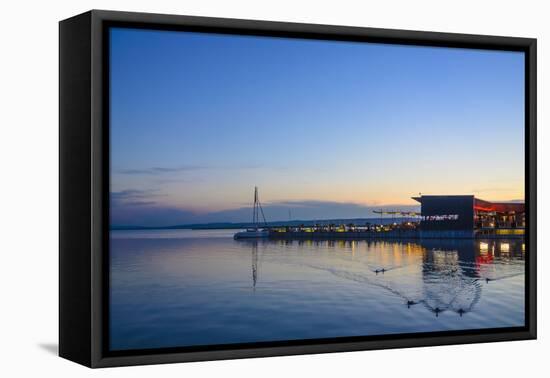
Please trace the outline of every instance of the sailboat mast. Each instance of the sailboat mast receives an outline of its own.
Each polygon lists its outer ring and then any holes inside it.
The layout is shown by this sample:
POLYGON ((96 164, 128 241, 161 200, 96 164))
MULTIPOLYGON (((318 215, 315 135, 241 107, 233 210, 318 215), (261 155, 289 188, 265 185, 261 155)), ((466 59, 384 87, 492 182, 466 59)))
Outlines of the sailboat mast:
POLYGON ((258 188, 256 185, 254 188, 254 196, 253 213, 252 226, 247 225, 246 231, 238 232, 234 235, 234 240, 241 239, 246 239, 263 238, 269 236, 269 231, 267 223, 264 212, 259 199, 258 188), (266 229, 260 229, 260 215, 263 221, 262 227, 266 229))
POLYGON ((253 215, 253 221, 254 227, 256 227, 257 229, 259 219, 258 214, 258 190, 256 185, 255 187, 254 192, 254 196, 253 215))
POLYGON ((254 195, 253 216, 253 224, 256 229, 259 227, 260 219, 260 214, 262 218, 264 227, 268 225, 267 224, 263 210, 260 203, 257 186, 255 186, 254 191, 254 195))

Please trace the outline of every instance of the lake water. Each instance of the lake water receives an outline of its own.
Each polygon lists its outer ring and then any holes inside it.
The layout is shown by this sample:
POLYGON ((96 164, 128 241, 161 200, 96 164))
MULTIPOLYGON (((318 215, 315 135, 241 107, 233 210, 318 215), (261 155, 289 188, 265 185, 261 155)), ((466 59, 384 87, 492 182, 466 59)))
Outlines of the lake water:
POLYGON ((408 241, 272 241, 233 241, 234 230, 156 230, 152 231, 111 231, 110 308, 110 350, 119 350, 338 337, 520 326, 524 325, 525 289, 524 258, 526 253, 523 241, 443 240, 408 241))

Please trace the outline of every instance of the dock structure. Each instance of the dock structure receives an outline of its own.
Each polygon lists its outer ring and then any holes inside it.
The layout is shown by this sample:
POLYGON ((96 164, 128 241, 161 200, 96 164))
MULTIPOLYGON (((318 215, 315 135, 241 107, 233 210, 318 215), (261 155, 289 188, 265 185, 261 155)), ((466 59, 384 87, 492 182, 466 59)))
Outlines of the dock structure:
POLYGON ((372 231, 345 231, 341 232, 335 231, 309 231, 293 230, 286 232, 282 232, 278 230, 270 230, 269 237, 273 239, 304 239, 327 240, 336 240, 340 239, 351 240, 374 239, 418 239, 420 236, 416 230, 404 230, 382 231, 378 232, 372 231))
POLYGON ((311 240, 357 240, 380 239, 523 239, 524 235, 520 233, 472 233, 460 231, 430 232, 424 232, 419 229, 414 229, 410 230, 400 229, 373 231, 316 231, 293 229, 295 230, 283 231, 273 227, 269 232, 269 239, 288 239, 311 240))

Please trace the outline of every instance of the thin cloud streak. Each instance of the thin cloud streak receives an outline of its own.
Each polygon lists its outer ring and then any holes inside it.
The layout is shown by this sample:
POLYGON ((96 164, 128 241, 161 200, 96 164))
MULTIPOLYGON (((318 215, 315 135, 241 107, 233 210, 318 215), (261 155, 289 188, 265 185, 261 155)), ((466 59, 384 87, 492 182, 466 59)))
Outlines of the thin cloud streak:
POLYGON ((248 164, 244 165, 226 166, 221 165, 219 166, 189 165, 170 167, 160 167, 160 166, 145 168, 139 168, 119 169, 114 172, 119 174, 130 175, 162 175, 186 172, 209 170, 253 170, 260 169, 283 170, 287 169, 287 167, 281 166, 270 166, 270 167, 260 164, 248 164))
POLYGON ((183 166, 179 167, 154 167, 139 169, 125 169, 117 170, 117 173, 129 175, 157 175, 175 173, 200 170, 209 168, 204 166, 183 166))
POLYGON ((124 201, 137 200, 146 198, 150 198, 154 196, 158 196, 158 190, 146 190, 132 189, 129 189, 116 192, 110 192, 111 201, 115 200, 116 201, 124 201))

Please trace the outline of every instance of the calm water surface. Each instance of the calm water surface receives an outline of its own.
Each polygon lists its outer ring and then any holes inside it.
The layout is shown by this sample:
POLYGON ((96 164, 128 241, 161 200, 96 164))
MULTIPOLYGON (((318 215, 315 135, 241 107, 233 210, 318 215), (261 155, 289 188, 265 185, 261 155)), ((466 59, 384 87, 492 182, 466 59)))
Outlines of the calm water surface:
POLYGON ((156 230, 152 231, 112 231, 111 236, 111 301, 110 310, 111 350, 117 350, 317 338, 520 326, 524 326, 524 257, 526 253, 522 241, 443 240, 413 241, 234 241, 234 230, 156 230))

